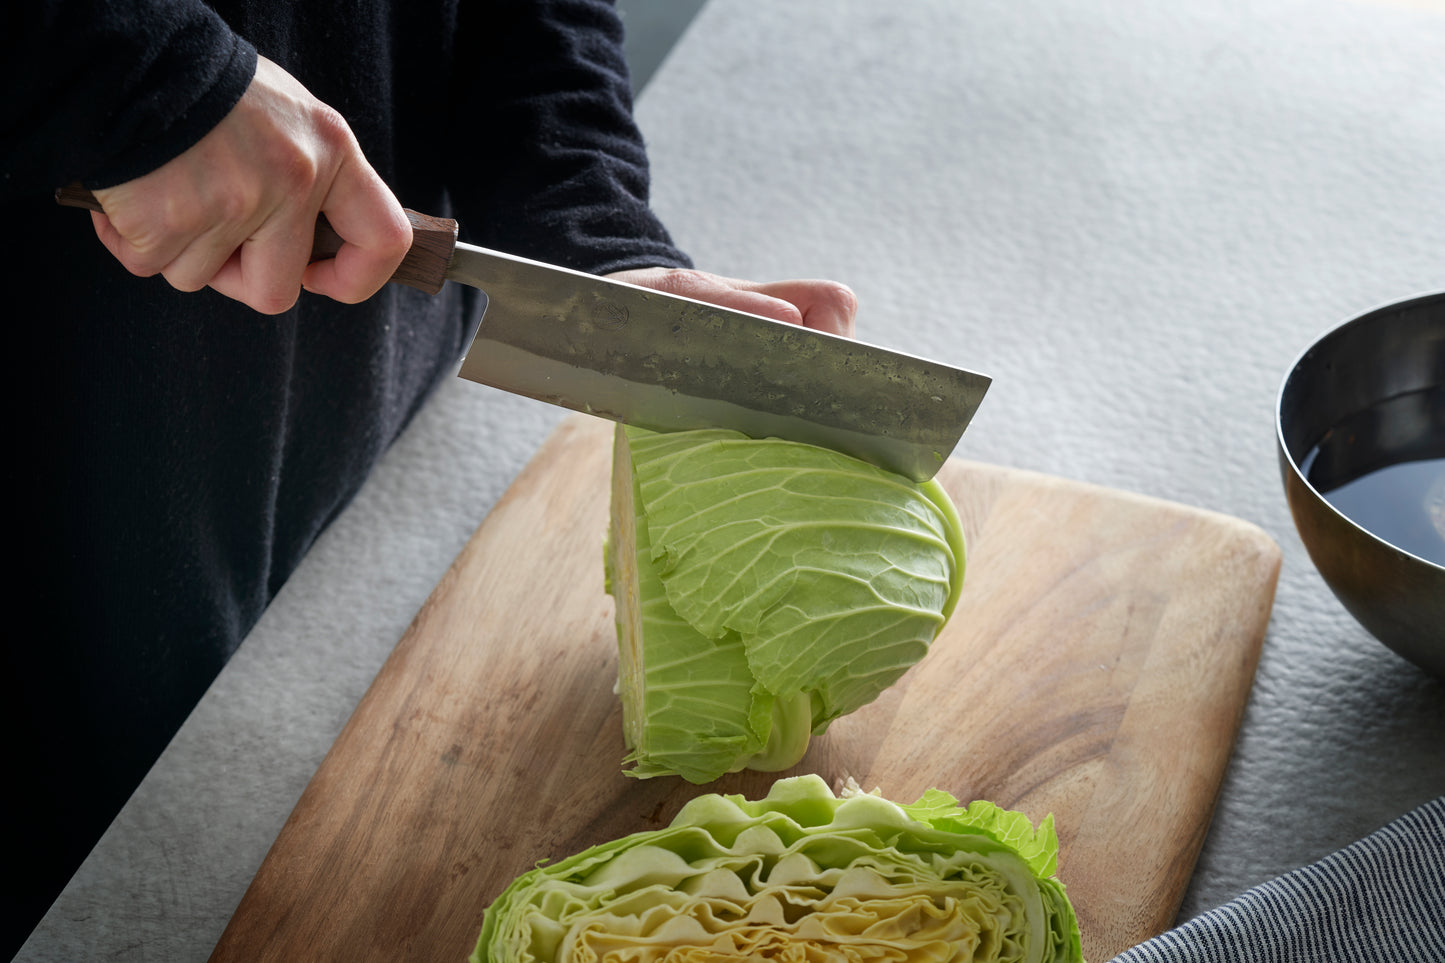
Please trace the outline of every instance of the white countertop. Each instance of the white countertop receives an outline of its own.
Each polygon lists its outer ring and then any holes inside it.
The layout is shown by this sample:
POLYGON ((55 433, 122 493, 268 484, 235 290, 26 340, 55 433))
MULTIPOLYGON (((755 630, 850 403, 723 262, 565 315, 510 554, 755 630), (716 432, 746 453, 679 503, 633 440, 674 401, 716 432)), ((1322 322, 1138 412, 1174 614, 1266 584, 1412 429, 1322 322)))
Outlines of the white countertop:
MULTIPOLYGON (((920 0, 710 1, 641 98, 638 112, 654 158, 655 205, 701 268, 741 277, 828 276, 852 284, 861 301, 860 338, 986 371, 995 383, 957 454, 1153 495, 1236 515, 1262 526, 1284 549, 1284 567, 1252 699, 1183 914, 1192 917, 1257 883, 1330 853, 1445 791, 1445 685, 1386 650, 1351 621, 1318 577, 1293 531, 1275 464, 1272 404, 1288 364, 1321 331, 1377 305, 1445 287, 1445 6, 1443 0, 1260 0, 1250 4, 920 0)), ((294 803, 379 667, 456 554, 562 412, 460 381, 444 387, 285 588, 23 950, 22 960, 204 960, 294 803)))

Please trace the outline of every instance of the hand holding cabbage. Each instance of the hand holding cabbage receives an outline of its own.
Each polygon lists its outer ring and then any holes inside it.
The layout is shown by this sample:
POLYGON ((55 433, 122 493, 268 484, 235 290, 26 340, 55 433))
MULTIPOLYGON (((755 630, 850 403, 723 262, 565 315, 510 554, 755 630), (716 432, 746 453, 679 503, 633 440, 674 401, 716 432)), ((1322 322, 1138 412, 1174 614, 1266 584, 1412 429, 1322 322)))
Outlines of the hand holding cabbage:
POLYGON ((1082 963, 1077 919, 1056 876, 1058 845, 1050 816, 1036 830, 1025 815, 980 802, 964 808, 949 794, 932 789, 913 805, 900 806, 872 794, 837 799, 817 775, 779 780, 763 800, 749 801, 738 795, 704 795, 689 802, 667 829, 636 833, 518 876, 487 911, 472 963, 700 963, 733 959, 816 961, 1082 963))

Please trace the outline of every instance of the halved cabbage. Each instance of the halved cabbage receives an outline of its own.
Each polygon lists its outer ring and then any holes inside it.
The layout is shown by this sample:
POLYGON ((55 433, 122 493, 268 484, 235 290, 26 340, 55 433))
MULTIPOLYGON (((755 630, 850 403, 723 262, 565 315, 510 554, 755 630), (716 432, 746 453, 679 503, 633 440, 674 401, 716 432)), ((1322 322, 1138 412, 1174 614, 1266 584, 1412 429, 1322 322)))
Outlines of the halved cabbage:
POLYGON ((1082 963, 1077 919, 1056 874, 1058 843, 1050 816, 1036 829, 1025 815, 979 801, 963 809, 950 794, 931 789, 912 806, 900 806, 875 795, 853 794, 837 799, 822 779, 811 775, 778 780, 763 800, 749 801, 738 795, 703 795, 687 803, 668 828, 633 834, 522 874, 488 907, 471 963, 720 963, 727 960, 834 961, 917 963, 1082 963))
POLYGON ((872 701, 924 655, 954 608, 962 583, 965 553, 961 525, 950 498, 935 481, 919 484, 831 450, 775 439, 755 440, 729 430, 705 430, 660 434, 619 426, 615 437, 611 517, 605 557, 607 587, 616 602, 619 655, 619 688, 631 776, 675 774, 700 784, 745 767, 772 772, 792 766, 832 721, 872 701))

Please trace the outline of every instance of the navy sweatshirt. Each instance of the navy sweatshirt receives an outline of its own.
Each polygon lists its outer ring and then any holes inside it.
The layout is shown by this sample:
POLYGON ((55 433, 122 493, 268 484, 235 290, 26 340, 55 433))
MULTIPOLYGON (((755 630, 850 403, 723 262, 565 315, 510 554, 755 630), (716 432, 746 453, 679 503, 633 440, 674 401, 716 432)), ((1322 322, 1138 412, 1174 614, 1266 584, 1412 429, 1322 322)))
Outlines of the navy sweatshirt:
POLYGON ((21 840, 7 868, 29 893, 6 910, 5 959, 28 933, 303 555, 463 351, 462 337, 480 307, 474 293, 450 284, 436 297, 391 284, 365 304, 348 307, 307 293, 290 313, 268 318, 208 291, 186 294, 129 274, 99 245, 85 213, 55 206, 53 188, 74 181, 101 188, 146 173, 185 150, 227 114, 254 73, 257 52, 276 62, 347 119, 369 159, 406 207, 460 220, 464 240, 594 273, 688 262, 647 207, 648 172, 643 143, 634 124, 618 16, 606 0, 272 0, 26 0, 0 13, 0 205, 7 227, 0 245, 11 361, 7 490, 13 511, 12 629, 5 642, 5 699, 21 840))

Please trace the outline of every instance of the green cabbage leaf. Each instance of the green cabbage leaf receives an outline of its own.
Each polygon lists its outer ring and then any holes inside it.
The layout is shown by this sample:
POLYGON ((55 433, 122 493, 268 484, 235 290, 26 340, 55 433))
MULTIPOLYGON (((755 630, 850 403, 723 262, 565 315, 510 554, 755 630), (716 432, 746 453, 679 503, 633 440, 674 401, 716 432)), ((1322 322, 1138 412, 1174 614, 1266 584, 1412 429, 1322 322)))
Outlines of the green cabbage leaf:
POLYGON ((933 789, 912 806, 900 806, 876 795, 857 793, 836 798, 822 779, 811 775, 778 780, 762 800, 750 801, 739 795, 703 795, 686 804, 668 828, 636 833, 527 872, 511 883, 486 911, 472 963, 713 963, 742 959, 825 963, 925 963, 1083 963, 1078 924, 1062 884, 1053 874, 1059 847, 1050 815, 1036 829, 1025 815, 980 802, 962 808, 946 793, 933 789))
POLYGON ((773 772, 794 765, 832 721, 872 701, 922 657, 953 611, 962 583, 966 551, 953 502, 936 482, 917 483, 831 450, 775 439, 756 440, 726 429, 657 434, 619 426, 615 439, 611 518, 604 557, 608 590, 616 600, 620 691, 630 776, 674 775, 702 784, 743 767, 773 772))

